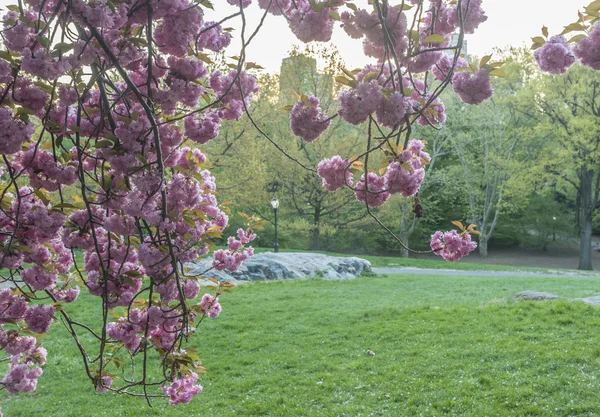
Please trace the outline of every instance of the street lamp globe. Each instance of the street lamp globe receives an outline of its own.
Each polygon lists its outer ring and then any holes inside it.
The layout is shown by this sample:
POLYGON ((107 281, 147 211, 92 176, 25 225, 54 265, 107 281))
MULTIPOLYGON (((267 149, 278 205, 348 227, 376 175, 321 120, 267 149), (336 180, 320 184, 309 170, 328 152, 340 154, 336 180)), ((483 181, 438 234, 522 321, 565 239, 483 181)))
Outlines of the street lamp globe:
POLYGON ((274 223, 275 233, 274 248, 274 252, 277 253, 279 252, 278 235, 278 213, 279 201, 276 197, 272 197, 271 204, 273 208, 274 212, 274 223))

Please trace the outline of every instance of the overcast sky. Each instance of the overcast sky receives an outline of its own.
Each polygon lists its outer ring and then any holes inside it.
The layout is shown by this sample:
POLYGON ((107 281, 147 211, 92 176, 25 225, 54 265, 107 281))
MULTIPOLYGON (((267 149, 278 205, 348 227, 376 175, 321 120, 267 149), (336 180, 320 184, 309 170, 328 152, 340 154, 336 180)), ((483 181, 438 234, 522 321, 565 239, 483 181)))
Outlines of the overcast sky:
MULTIPOLYGON (((467 35, 468 54, 482 56, 491 52, 493 48, 510 45, 517 46, 525 44, 530 45, 530 37, 541 35, 541 26, 548 26, 551 35, 560 33, 564 26, 577 20, 577 11, 587 4, 590 0, 483 0, 483 7, 488 17, 487 21, 481 25, 474 35, 467 35)), ((286 57, 293 44, 302 45, 294 36, 283 17, 268 15, 265 25, 247 50, 247 60, 257 62, 271 72, 278 72, 281 60, 286 57)), ((363 67, 368 58, 363 55, 361 42, 349 38, 337 23, 332 41, 338 48, 348 68, 363 67)), ((262 15, 262 10, 253 3, 247 10, 247 20, 250 27, 254 28, 262 15)), ((235 39, 228 51, 228 55, 236 55, 239 48, 239 29, 232 33, 235 39)), ((226 4, 224 0, 213 0, 221 16, 225 8, 231 12, 235 12, 235 8, 226 4)), ((224 25, 240 29, 238 22, 224 25)), ((354 2, 360 6, 361 0, 354 2)), ((391 0, 392 5, 398 1, 391 0)))
MULTIPOLYGON (((529 45, 531 37, 541 35, 541 26, 546 25, 552 34, 558 34, 564 26, 577 20, 577 10, 582 8, 591 0, 483 0, 483 7, 489 19, 482 24, 474 35, 467 36, 469 54, 480 56, 490 53, 493 48, 509 45, 518 46, 525 44, 529 45)), ((281 60, 288 55, 293 44, 303 46, 291 32, 284 18, 268 14, 264 26, 247 50, 247 60, 258 63, 270 72, 279 72, 281 60)), ((361 41, 350 39, 337 23, 332 41, 339 50, 347 68, 363 67, 366 62, 371 62, 372 58, 366 58, 362 52, 361 41)), ((235 7, 229 5, 223 0, 212 0, 215 5, 217 15, 209 10, 207 11, 206 20, 219 20, 218 16, 223 17, 236 11, 235 7)), ((241 24, 238 20, 226 22, 223 26, 237 29, 233 32, 234 39, 227 52, 228 56, 237 55, 240 44, 239 40, 241 24)), ((247 9, 248 32, 252 31, 258 23, 263 11, 257 7, 256 0, 247 9)), ((17 0, 0 0, 0 5, 15 4, 17 0)), ((354 0, 359 7, 365 7, 366 0, 354 0)), ((391 0, 392 5, 400 2, 397 0, 391 0)))

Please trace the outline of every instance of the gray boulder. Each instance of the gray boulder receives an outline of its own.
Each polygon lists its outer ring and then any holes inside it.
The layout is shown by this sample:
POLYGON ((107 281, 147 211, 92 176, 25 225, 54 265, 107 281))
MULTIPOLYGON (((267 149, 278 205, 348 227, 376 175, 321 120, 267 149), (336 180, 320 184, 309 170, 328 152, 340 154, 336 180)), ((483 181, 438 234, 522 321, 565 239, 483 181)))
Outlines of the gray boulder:
POLYGON ((212 264, 212 258, 207 258, 197 262, 186 264, 189 269, 189 274, 201 274, 206 278, 213 278, 234 284, 241 282, 275 280, 309 277, 322 277, 326 279, 337 280, 353 279, 365 272, 371 272, 371 266, 369 261, 354 257, 336 257, 311 253, 294 253, 288 252, 278 253, 266 252, 255 255, 243 263, 238 270, 233 272, 209 270, 212 264))
POLYGON ((560 298, 559 296, 552 294, 544 292, 530 291, 523 291, 518 293, 513 296, 520 300, 532 300, 536 301, 547 300, 556 300, 560 298))
POLYGON ((544 292, 530 291, 523 291, 513 295, 518 300, 531 300, 535 301, 552 300, 556 300, 561 299, 566 301, 577 302, 582 302, 586 304, 600 306, 600 296, 594 296, 583 298, 575 298, 571 299, 567 298, 563 298, 556 295, 544 292))

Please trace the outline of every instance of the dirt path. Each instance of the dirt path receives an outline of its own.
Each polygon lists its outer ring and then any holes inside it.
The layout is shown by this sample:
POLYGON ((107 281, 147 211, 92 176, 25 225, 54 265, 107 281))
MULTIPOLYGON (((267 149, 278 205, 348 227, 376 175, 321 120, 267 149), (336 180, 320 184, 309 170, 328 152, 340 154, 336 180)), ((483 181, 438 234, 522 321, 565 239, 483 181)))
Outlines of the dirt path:
POLYGON ((469 271, 459 270, 437 269, 432 269, 405 267, 372 267, 373 273, 382 274, 431 275, 460 276, 473 276, 504 277, 525 277, 548 278, 600 278, 600 272, 554 271, 550 271, 546 273, 525 272, 515 271, 469 271))

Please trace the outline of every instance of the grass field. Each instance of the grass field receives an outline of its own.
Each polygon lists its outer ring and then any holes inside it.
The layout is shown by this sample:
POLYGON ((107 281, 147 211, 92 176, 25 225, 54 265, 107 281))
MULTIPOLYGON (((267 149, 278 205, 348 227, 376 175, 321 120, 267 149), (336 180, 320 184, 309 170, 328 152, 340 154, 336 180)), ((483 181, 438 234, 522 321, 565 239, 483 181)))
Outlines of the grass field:
MULTIPOLYGON (((3 393, 0 400, 5 416, 250 416, 600 416, 600 309, 579 303, 557 302, 514 302, 510 295, 521 290, 546 291, 573 298, 600 294, 600 280, 589 278, 516 278, 415 276, 378 276, 346 281, 306 280, 247 284, 220 298, 224 311, 218 319, 204 323, 191 344, 198 349, 208 373, 204 378, 204 392, 189 405, 172 408, 157 400, 151 410, 139 399, 96 393, 84 377, 75 347, 60 325, 55 325, 44 342, 50 357, 36 393, 8 398, 3 393)), ((93 322, 96 317, 90 296, 70 307, 74 315, 93 322)))

